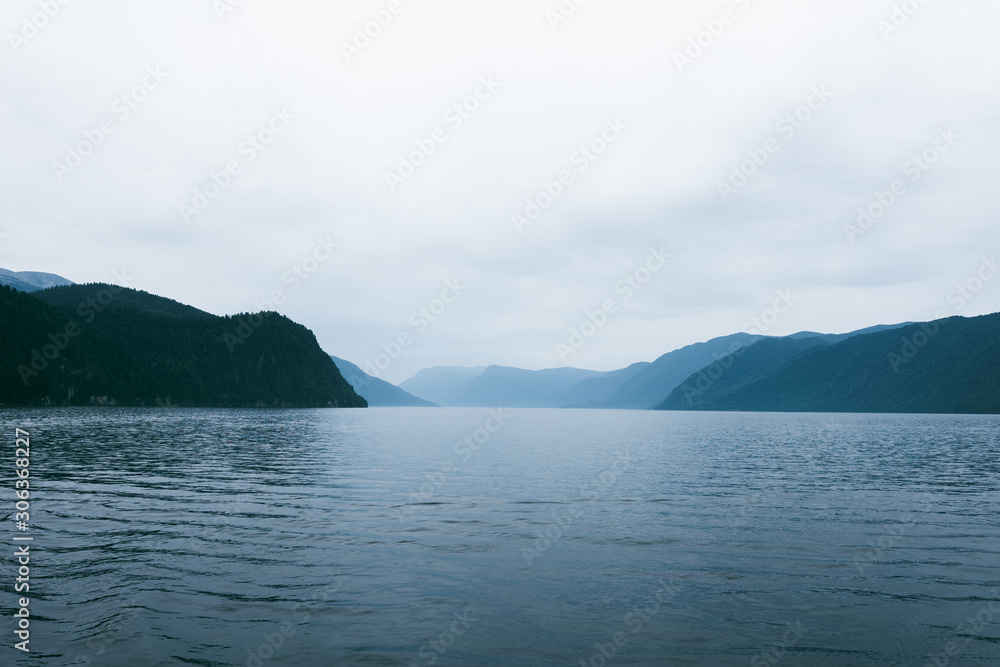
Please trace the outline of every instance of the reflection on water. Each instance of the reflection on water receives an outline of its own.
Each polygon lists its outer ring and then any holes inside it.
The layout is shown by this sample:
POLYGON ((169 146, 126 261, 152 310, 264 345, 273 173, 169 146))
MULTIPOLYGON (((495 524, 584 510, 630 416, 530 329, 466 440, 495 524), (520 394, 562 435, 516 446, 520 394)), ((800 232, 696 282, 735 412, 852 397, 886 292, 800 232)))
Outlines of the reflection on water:
MULTIPOLYGON (((34 630, 30 663, 52 665, 542 665, 1000 665, 1000 418, 986 417, 715 414, 594 411, 400 409, 280 411, 84 409, 21 410, 0 410, 11 450, 15 425, 32 430, 34 630)), ((3 664, 29 664, 7 641, 0 650, 3 664)), ((16 601, 6 584, 0 597, 8 619, 16 601)))

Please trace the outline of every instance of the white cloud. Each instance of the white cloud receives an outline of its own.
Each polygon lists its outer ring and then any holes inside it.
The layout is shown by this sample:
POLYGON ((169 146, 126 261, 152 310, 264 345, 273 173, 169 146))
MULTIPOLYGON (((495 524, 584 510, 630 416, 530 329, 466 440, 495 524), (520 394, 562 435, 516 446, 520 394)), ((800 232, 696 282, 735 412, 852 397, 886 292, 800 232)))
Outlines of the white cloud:
MULTIPOLYGON (((341 239, 343 249, 287 300, 281 311, 311 327, 328 352, 359 362, 371 357, 454 275, 469 281, 469 291, 395 363, 385 377, 398 381, 427 365, 500 363, 530 367, 558 365, 552 348, 652 245, 666 245, 674 260, 572 362, 605 370, 656 356, 681 345, 734 331, 769 304, 776 289, 793 288, 803 298, 775 329, 845 330, 870 324, 930 317, 947 291, 1000 245, 994 202, 1000 48, 990 33, 1000 7, 984 0, 926 4, 901 30, 884 39, 877 22, 891 15, 893 2, 671 2, 593 0, 553 31, 544 14, 555 2, 410 1, 350 64, 340 47, 386 3, 245 0, 221 22, 209 2, 137 3, 115 0, 68 4, 14 54, 9 36, 40 9, 36 1, 15 0, 0 9, 0 189, 4 203, 0 267, 57 272, 77 281, 108 280, 111 270, 129 266, 139 287, 219 313, 244 310, 268 293, 323 234, 341 239), (851 246, 842 227, 947 125, 963 137, 874 228, 851 246), (516 235, 510 217, 615 115, 630 127, 524 235, 516 235), (184 225, 177 208, 283 106, 297 118, 191 225, 184 225), (394 194, 386 187, 384 173, 437 126, 486 74, 503 84, 394 194), (835 94, 728 202, 721 201, 715 186, 822 83, 835 94), (53 175, 52 164, 111 112, 113 102, 158 64, 170 75, 62 184, 53 175), (673 57, 726 7, 737 17, 682 73, 673 57)), ((968 310, 1000 311, 1000 293, 983 293, 968 310)))

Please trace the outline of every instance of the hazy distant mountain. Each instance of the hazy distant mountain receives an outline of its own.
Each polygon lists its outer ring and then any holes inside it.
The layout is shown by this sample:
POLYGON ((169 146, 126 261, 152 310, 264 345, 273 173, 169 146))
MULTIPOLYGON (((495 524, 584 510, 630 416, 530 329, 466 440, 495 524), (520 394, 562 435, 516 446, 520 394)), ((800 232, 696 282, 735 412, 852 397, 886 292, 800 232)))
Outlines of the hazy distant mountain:
POLYGON ((54 274, 39 272, 14 272, 4 269, 0 269, 0 285, 4 285, 20 291, 29 293, 56 286, 74 285, 71 281, 54 274))
POLYGON ((486 365, 477 367, 433 367, 422 370, 412 377, 397 385, 411 394, 441 406, 451 406, 453 401, 459 396, 459 388, 463 383, 480 375, 487 369, 486 365))
POLYGON ((433 403, 419 398, 392 384, 364 373, 358 366, 350 362, 330 355, 344 377, 352 386, 356 392, 366 400, 371 407, 439 407, 433 403))
POLYGON ((417 396, 448 407, 526 407, 551 408, 563 405, 568 391, 581 381, 606 375, 602 372, 570 368, 550 369, 535 371, 499 366, 490 366, 485 368, 441 367, 424 370, 400 385, 417 396))
POLYGON ((707 368, 687 379, 659 408, 666 409, 765 411, 940 413, 1000 413, 1000 314, 972 318, 957 317, 854 336, 833 344, 810 344, 811 339, 763 342, 718 363, 713 371, 707 368), (703 378, 716 376, 710 383, 703 378))
POLYGON ((54 294, 61 299, 68 291, 27 294, 0 285, 0 405, 94 405, 227 407, 363 407, 367 404, 350 386, 307 328, 275 313, 216 318, 191 308, 197 315, 163 314, 162 309, 182 311, 187 306, 139 292, 109 285, 87 285, 76 291, 61 305, 51 305, 45 301, 54 294))
POLYGON ((602 398, 566 406, 580 408, 651 409, 667 398, 674 389, 694 372, 742 347, 754 343, 763 337, 744 333, 739 333, 718 338, 702 343, 693 344, 666 354, 644 367, 602 398))
MULTIPOLYGON (((666 354, 652 362, 640 362, 619 370, 604 372, 568 368, 534 371, 500 366, 478 367, 437 367, 424 370, 399 385, 411 394, 446 407, 510 407, 610 409, 652 409, 667 399, 678 386, 698 371, 736 351, 769 338, 759 335, 737 333, 684 347, 666 354)), ((881 325, 859 331, 843 334, 824 334, 801 332, 780 340, 790 340, 779 349, 800 349, 797 340, 811 340, 811 344, 833 344, 863 333, 874 332, 904 325, 881 325)))
POLYGON ((626 368, 608 372, 598 377, 584 379, 573 386, 562 398, 563 403, 559 407, 574 407, 584 405, 592 405, 607 399, 626 383, 641 373, 650 366, 651 362, 638 362, 626 368))
POLYGON ((562 368, 533 371, 501 366, 490 366, 480 375, 466 382, 461 388, 462 394, 456 398, 453 404, 457 406, 478 407, 500 406, 505 407, 529 407, 552 408, 565 404, 565 396, 569 390, 581 381, 606 375, 602 372, 571 368, 562 368))
MULTIPOLYGON (((744 333, 738 333, 685 347, 666 354, 649 364, 636 364, 625 369, 608 373, 604 377, 583 383, 571 393, 592 393, 593 397, 568 402, 564 407, 581 408, 651 409, 667 399, 676 388, 694 373, 737 350, 745 348, 769 337, 744 333)), ((812 339, 831 344, 862 334, 900 327, 906 325, 880 325, 844 334, 822 334, 811 332, 802 332, 790 335, 787 339, 812 339)))

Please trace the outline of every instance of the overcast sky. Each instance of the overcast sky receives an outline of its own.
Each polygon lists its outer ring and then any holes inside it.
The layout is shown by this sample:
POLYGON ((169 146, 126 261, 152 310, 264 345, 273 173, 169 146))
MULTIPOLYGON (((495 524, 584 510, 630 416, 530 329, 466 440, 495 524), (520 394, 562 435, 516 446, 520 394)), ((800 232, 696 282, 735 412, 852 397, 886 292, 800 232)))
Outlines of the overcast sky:
POLYGON ((996 161, 1000 151, 1000 44, 995 35, 1000 5, 988 0, 930 2, 874 0, 585 1, 565 18, 557 0, 459 1, 135 0, 7 0, 0 11, 0 268, 53 272, 77 282, 129 280, 133 286, 220 314, 249 311, 280 289, 278 311, 311 328, 326 351, 365 366, 402 334, 410 344, 379 374, 396 383, 429 366, 504 364, 536 369, 566 365, 607 371, 743 328, 754 318, 764 318, 766 333, 841 332, 876 324, 1000 311, 1000 281, 977 283, 981 263, 1000 251, 996 161), (605 305, 613 312, 572 354, 571 330, 605 305), (878 213, 885 213, 858 227, 859 207, 878 213), (951 292, 973 278, 968 299, 951 292), (440 313, 433 322, 418 313, 422 307, 440 313), (779 317, 769 312, 782 290, 779 317))

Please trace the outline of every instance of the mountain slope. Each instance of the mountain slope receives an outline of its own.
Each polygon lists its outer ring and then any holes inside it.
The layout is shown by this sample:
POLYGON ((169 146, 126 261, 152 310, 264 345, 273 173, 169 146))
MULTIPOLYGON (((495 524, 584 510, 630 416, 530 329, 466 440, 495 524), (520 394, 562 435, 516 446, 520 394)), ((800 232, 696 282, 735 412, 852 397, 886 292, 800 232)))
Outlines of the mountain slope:
MULTIPOLYGON (((365 401, 354 392, 308 329, 274 313, 228 317, 201 316, 195 317, 166 316, 122 308, 52 306, 33 296, 0 286, 0 404, 33 405, 121 405, 142 406, 165 405, 211 407, 365 407, 365 401)), ((123 288, 103 284, 98 288, 114 294, 123 292, 123 288)))
POLYGON ((55 307, 68 307, 80 311, 89 308, 123 308, 149 314, 173 317, 213 317, 208 313, 173 300, 148 293, 143 291, 97 283, 91 284, 54 287, 35 292, 33 296, 55 307))
POLYGON ((840 334, 824 334, 808 331, 799 332, 783 338, 799 339, 806 338, 816 338, 831 344, 846 340, 855 336, 902 328, 916 323, 913 322, 902 323, 889 325, 877 325, 846 333, 840 334))
POLYGON ((639 362, 622 369, 608 372, 601 376, 582 380, 572 387, 561 399, 564 403, 559 407, 570 408, 585 407, 607 399, 625 384, 641 373, 650 366, 650 362, 639 362))
MULTIPOLYGON (((688 346, 665 354, 653 362, 640 362, 625 368, 609 372, 587 371, 569 368, 534 371, 500 366, 480 367, 438 367, 423 370, 400 385, 406 392, 440 405, 451 407, 513 407, 603 409, 652 409, 667 399, 678 386, 694 374, 728 355, 767 338, 759 335, 739 333, 688 346)), ((781 340, 811 340, 811 344, 834 344, 858 335, 897 328, 905 325, 881 325, 843 334, 796 333, 781 340)), ((787 349, 795 349, 795 342, 787 349)))
POLYGON ((738 333, 687 346, 663 355, 629 379, 603 399, 580 404, 572 407, 587 408, 649 409, 657 405, 667 398, 673 390, 692 374, 719 358, 725 356, 762 338, 763 337, 744 333, 738 333))
POLYGON ((356 392, 366 400, 371 407, 438 407, 433 403, 419 398, 392 384, 364 373, 357 365, 345 360, 331 356, 343 376, 352 386, 356 392))
MULTIPOLYGON (((719 359, 767 338, 763 336, 744 333, 737 333, 688 346, 666 354, 649 364, 602 397, 573 403, 564 407, 587 408, 650 409, 665 401, 677 387, 691 376, 719 359)), ((858 335, 897 328, 906 325, 880 325, 857 331, 841 334, 822 334, 811 332, 802 332, 785 337, 791 339, 802 339, 811 338, 830 344, 842 341, 858 335)), ((612 383, 620 371, 616 371, 599 380, 593 381, 594 387, 601 383, 612 383)))
POLYGON ((749 384, 762 379, 805 351, 832 344, 822 337, 766 338, 712 363, 691 376, 675 389, 656 409, 684 410, 713 409, 717 402, 737 392, 749 384))
MULTIPOLYGON (((727 383, 720 382, 706 392, 692 409, 715 410, 772 411, 938 413, 1000 413, 1000 314, 974 318, 953 318, 853 337, 833 345, 815 347, 789 359, 746 383, 726 390, 727 383)), ((662 405, 664 409, 677 409, 681 403, 676 395, 662 405)), ((745 362, 743 358, 734 361, 731 372, 738 372, 745 362)))
POLYGON ((58 275, 40 272, 14 272, 4 269, 0 269, 0 285, 8 286, 23 292, 29 293, 55 286, 65 286, 75 284, 70 281, 58 275))
POLYGON ((601 372, 568 368, 534 371, 498 366, 468 368, 460 367, 438 367, 424 370, 400 385, 405 391, 447 407, 538 407, 650 409, 667 398, 672 390, 690 375, 717 359, 758 340, 762 337, 740 333, 685 347, 664 355, 652 363, 642 362, 612 372, 601 372))

